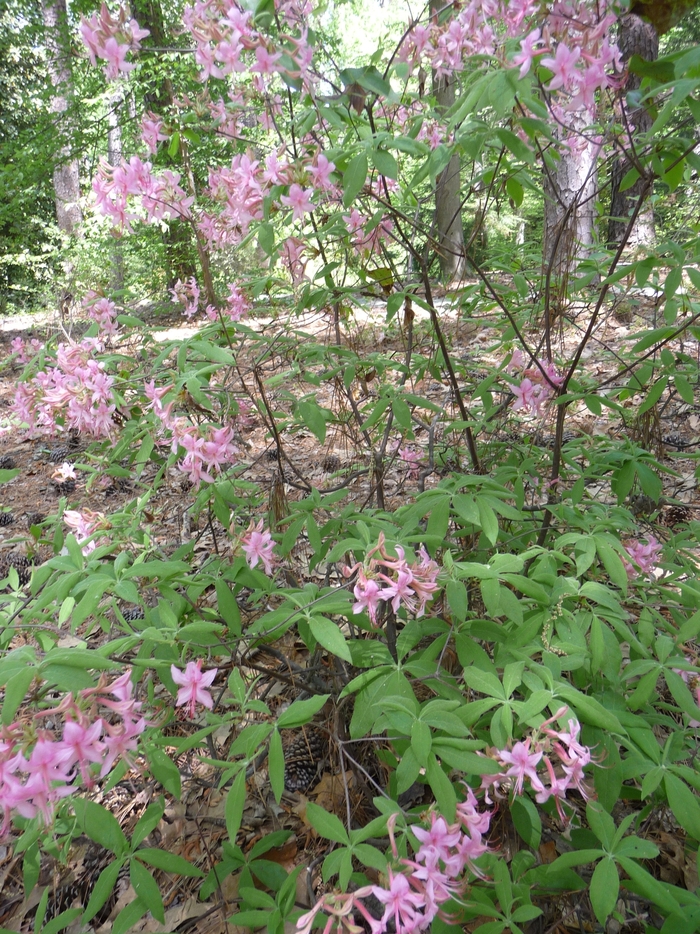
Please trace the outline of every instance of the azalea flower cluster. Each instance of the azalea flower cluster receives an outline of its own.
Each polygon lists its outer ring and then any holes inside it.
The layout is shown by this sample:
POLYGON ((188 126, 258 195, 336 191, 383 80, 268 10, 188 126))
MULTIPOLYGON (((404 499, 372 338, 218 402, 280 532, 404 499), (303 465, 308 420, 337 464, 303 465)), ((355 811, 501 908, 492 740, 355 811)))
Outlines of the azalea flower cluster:
POLYGON ((27 341, 20 337, 16 337, 11 342, 11 352, 16 355, 17 363, 26 364, 45 346, 42 342, 35 338, 27 341))
POLYGON ((173 454, 184 448, 185 456, 178 462, 178 467, 189 476, 192 483, 197 487, 204 481, 212 483, 225 465, 235 463, 239 450, 233 442, 234 431, 231 425, 216 427, 212 425, 201 426, 193 424, 185 417, 176 417, 172 411, 176 402, 175 397, 165 405, 163 401, 164 397, 173 390, 173 385, 157 388, 154 381, 145 384, 145 395, 150 401, 147 408, 152 410, 160 421, 162 432, 168 436, 173 454))
POLYGON ((383 218, 373 226, 370 222, 370 218, 360 213, 357 209, 353 208, 349 215, 343 215, 343 219, 349 232, 352 236, 354 249, 360 254, 379 252, 382 245, 389 243, 394 225, 390 218, 383 218))
POLYGON ((131 18, 127 8, 120 7, 117 16, 113 17, 104 1, 99 12, 94 14, 88 19, 81 15, 80 33, 87 48, 92 65, 96 65, 97 57, 107 62, 105 73, 108 80, 115 80, 121 72, 126 74, 136 66, 126 60, 127 53, 140 50, 140 40, 149 35, 149 30, 141 28, 135 20, 131 18))
POLYGON ((141 121, 141 137, 148 150, 151 155, 156 155, 159 143, 167 140, 169 137, 164 131, 164 124, 161 117, 149 111, 143 114, 141 121))
POLYGON ((202 660, 198 658, 196 662, 188 662, 183 673, 175 665, 171 665, 171 675, 174 682, 180 686, 176 700, 176 706, 186 706, 186 712, 190 720, 194 718, 197 704, 201 704, 208 709, 213 709, 213 699, 208 689, 216 676, 218 669, 211 669, 206 672, 202 672, 202 660))
MULTIPOLYGON (((253 26, 251 12, 234 3, 221 0, 198 1, 184 9, 183 21, 196 43, 195 60, 200 67, 199 80, 204 81, 211 77, 218 78, 248 70, 253 75, 257 91, 264 91, 269 78, 279 72, 284 72, 290 77, 301 78, 307 83, 311 81, 309 70, 313 53, 308 45, 306 28, 302 27, 297 36, 283 35, 283 50, 276 50, 253 26)), ((286 17, 288 25, 295 26, 300 16, 296 10, 286 17)), ((287 11, 291 11, 292 4, 285 4, 287 11)))
POLYGON ((87 555, 94 551, 98 544, 105 544, 109 540, 103 539, 99 541, 91 540, 91 536, 98 530, 110 528, 103 513, 86 509, 81 511, 71 510, 64 510, 63 517, 65 523, 75 536, 78 544, 81 548, 83 554, 87 555))
POLYGON ((128 162, 123 158, 119 165, 111 166, 104 158, 100 162, 92 186, 97 206, 104 216, 109 217, 117 229, 131 231, 131 222, 138 220, 150 222, 182 218, 191 220, 191 208, 195 198, 188 195, 180 185, 180 174, 164 168, 157 176, 153 174, 151 163, 142 161, 138 156, 132 156, 128 162), (128 199, 139 198, 141 212, 127 211, 128 199))
POLYGON ((389 930, 404 934, 428 930, 444 904, 462 891, 465 885, 464 875, 467 869, 479 875, 473 861, 489 849, 482 839, 489 829, 491 812, 478 810, 478 802, 471 789, 467 788, 467 799, 457 806, 457 822, 450 826, 444 818, 432 811, 430 829, 414 826, 410 828, 420 845, 413 859, 399 859, 393 833, 395 814, 389 820, 389 831, 393 854, 399 865, 388 870, 388 886, 366 886, 348 894, 328 893, 319 900, 312 910, 301 917, 297 923, 298 934, 309 934, 316 917, 320 912, 329 916, 322 934, 329 934, 335 925, 337 933, 355 934, 361 927, 355 922, 364 920, 372 934, 383 934, 389 930), (375 918, 363 902, 371 895, 384 906, 381 918, 375 918))
POLYGON ((358 614, 367 612, 373 625, 377 625, 377 620, 380 602, 390 603, 395 614, 403 606, 411 613, 418 617, 423 615, 426 605, 438 588, 437 579, 440 567, 429 556, 421 544, 419 551, 420 560, 409 564, 406 559, 404 549, 398 545, 394 546, 398 557, 393 557, 386 551, 384 534, 380 533, 377 545, 368 551, 364 561, 342 571, 347 579, 357 572, 357 580, 353 591, 357 602, 353 605, 353 613, 358 614))
POLYGON ((102 335, 111 337, 116 335, 118 328, 116 319, 118 314, 116 305, 113 301, 106 298, 91 290, 87 294, 83 302, 83 306, 89 315, 99 326, 102 335))
POLYGON ((412 70, 431 69, 439 76, 449 76, 464 69, 468 58, 475 55, 505 55, 506 40, 520 39, 520 50, 509 60, 520 69, 520 79, 525 77, 538 58, 540 64, 552 72, 552 78, 546 87, 547 91, 560 91, 570 97, 565 108, 570 111, 584 108, 593 111, 595 92, 615 84, 617 80, 611 70, 622 71, 619 49, 609 41, 608 31, 617 18, 610 3, 589 4, 581 0, 560 0, 547 7, 547 18, 537 26, 543 7, 534 0, 472 0, 442 25, 416 23, 408 30, 399 50, 398 59, 408 64, 412 70), (506 28, 496 32, 495 23, 506 28))
POLYGON ((171 290, 171 295, 175 304, 183 304, 183 314, 189 319, 193 317, 199 309, 200 290, 195 278, 191 277, 185 284, 179 279, 171 290))
POLYGON ((94 338, 84 338, 80 343, 72 342, 58 344, 54 366, 40 372, 29 381, 18 383, 13 408, 14 413, 34 431, 52 434, 62 430, 74 430, 98 438, 112 437, 115 427, 113 417, 116 407, 113 392, 114 378, 106 373, 104 362, 94 360, 94 354, 102 350, 102 343, 94 338))
POLYGON ((520 349, 515 348, 505 370, 510 373, 520 373, 520 384, 508 384, 508 388, 516 396, 513 410, 523 410, 528 413, 537 416, 541 415, 544 407, 554 396, 557 389, 563 384, 563 377, 558 374, 555 365, 551 362, 542 363, 538 361, 532 366, 526 366, 526 357, 520 349))
POLYGON ((127 671, 111 683, 103 673, 96 687, 83 690, 76 696, 68 694, 57 707, 37 713, 32 723, 15 723, 0 729, 0 808, 2 812, 1 837, 6 834, 13 812, 29 819, 38 816, 46 826, 52 822, 56 803, 78 790, 81 781, 88 788, 93 787, 97 774, 101 779, 109 773, 118 759, 122 758, 131 763, 130 755, 136 752, 138 737, 146 729, 146 722, 140 712, 142 704, 134 699, 131 672, 127 671), (63 718, 61 739, 56 739, 57 729, 46 730, 36 726, 41 717, 63 718))
POLYGON ((503 772, 483 775, 481 788, 485 790, 487 803, 492 803, 489 795, 493 792, 499 799, 511 792, 515 795, 523 795, 526 780, 538 803, 544 803, 554 797, 560 818, 566 822, 562 806, 567 790, 576 787, 586 800, 590 795, 584 783, 584 768, 592 762, 591 749, 579 743, 580 724, 572 718, 568 722, 568 730, 555 730, 549 726, 568 712, 568 708, 563 707, 525 740, 517 742, 511 747, 493 750, 491 755, 503 768, 503 772))
POLYGON ((656 569, 662 550, 662 544, 651 534, 646 542, 632 540, 624 543, 624 548, 631 561, 627 561, 623 556, 622 560, 629 579, 632 580, 638 577, 640 571, 645 575, 650 575, 656 569))
POLYGON ((245 555, 248 566, 252 569, 256 567, 258 562, 262 563, 266 575, 272 574, 276 559, 273 553, 275 543, 269 530, 264 528, 264 522, 261 518, 257 523, 251 521, 246 531, 240 538, 240 546, 245 555))
POLYGON ((397 453, 407 471, 408 476, 412 479, 418 478, 420 474, 421 457, 420 453, 415 450, 412 447, 405 445, 397 447, 397 453))
MULTIPOLYGON (((201 290, 195 278, 191 277, 185 284, 179 279, 170 291, 174 302, 183 306, 183 313, 189 320, 199 311, 201 290)), ((229 293, 225 300, 225 305, 222 311, 231 321, 235 322, 240 320, 247 315, 251 307, 251 302, 240 285, 236 283, 228 283, 229 293)), ((209 303, 204 310, 209 320, 214 321, 220 316, 217 307, 209 303)))

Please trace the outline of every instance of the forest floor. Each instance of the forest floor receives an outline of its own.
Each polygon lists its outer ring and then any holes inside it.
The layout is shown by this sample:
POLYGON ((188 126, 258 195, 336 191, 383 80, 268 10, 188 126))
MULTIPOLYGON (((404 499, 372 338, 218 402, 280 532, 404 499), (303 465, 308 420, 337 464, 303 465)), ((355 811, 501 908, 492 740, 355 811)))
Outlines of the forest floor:
MULTIPOLYGON (((61 496, 69 508, 110 513, 148 489, 156 468, 149 465, 125 479, 108 476, 99 455, 68 439, 30 436, 15 424, 9 410, 22 368, 9 362, 11 339, 81 335, 86 322, 26 317, 0 321, 0 469, 19 468, 17 476, 0 487, 0 519, 0 569, 6 569, 18 553, 41 563, 53 554, 52 542, 61 496), (74 462, 78 478, 74 489, 59 488, 52 477, 63 461, 74 462)), ((283 390, 270 388, 267 401, 277 412, 290 405, 291 393, 315 391, 317 402, 342 416, 321 445, 311 431, 282 432, 284 474, 266 419, 253 409, 238 441, 241 451, 238 477, 259 485, 283 509, 314 487, 322 492, 344 486, 357 506, 374 505, 369 457, 337 385, 323 382, 314 390, 296 369, 283 390)), ((332 755, 306 794, 285 792, 279 805, 273 797, 263 762, 249 779, 247 803, 237 844, 249 854, 275 831, 291 831, 289 838, 265 852, 263 858, 290 871, 301 861, 307 866, 298 878, 297 905, 308 908, 321 891, 320 860, 326 850, 304 816, 307 799, 346 818, 346 784, 351 790, 358 823, 371 818, 353 772, 337 775, 332 755)), ((664 479, 664 501, 682 501, 691 511, 700 510, 695 458, 700 444, 700 407, 689 405, 671 396, 643 426, 634 417, 639 398, 630 397, 624 418, 605 412, 598 417, 582 407, 572 411, 565 428, 587 440, 624 434, 649 447, 668 471, 664 479)), ((224 814, 226 789, 218 789, 216 769, 201 764, 192 750, 177 756, 177 744, 202 725, 179 718, 169 728, 183 783, 182 800, 169 799, 163 820, 146 842, 180 854, 206 872, 220 856, 226 833, 224 814)), ((43 885, 51 886, 47 919, 71 907, 83 906, 110 853, 83 837, 75 841, 64 864, 44 858, 39 887, 25 900, 22 885, 22 855, 14 852, 12 838, 0 844, 0 927, 17 932, 31 931, 43 885)), ((232 546, 226 530, 210 514, 194 512, 195 493, 175 466, 149 504, 149 534, 164 557, 193 540, 195 560, 205 563, 211 554, 224 555, 232 546)), ((238 930, 226 920, 236 909, 238 874, 228 875, 211 897, 203 901, 197 897, 198 881, 158 874, 166 910, 165 926, 147 915, 131 930, 150 934, 193 931, 208 934, 238 930)), ((468 470, 466 453, 440 430, 433 436, 424 427, 408 445, 421 469, 389 447, 384 506, 389 511, 454 469, 468 470)), ((252 374, 256 371, 264 383, 291 370, 293 341, 334 343, 335 323, 325 315, 296 318, 259 307, 246 324, 254 330, 280 336, 280 350, 260 359, 252 341, 237 361, 260 405, 252 374)), ((471 386, 504 361, 495 311, 463 322, 448 297, 441 298, 440 316, 467 400, 471 386)), ((607 314, 584 355, 583 365, 595 381, 615 378, 621 357, 635 341, 635 333, 653 325, 654 303, 642 300, 632 316, 607 314)), ((290 632, 272 653, 252 655, 247 677, 261 676, 257 686, 275 711, 295 697, 291 663, 304 667, 308 660, 302 644, 290 632)), ((386 325, 384 304, 377 298, 342 328, 344 342, 362 355, 378 350, 404 360, 409 335, 401 321, 386 325)), ((552 438, 553 424, 517 418, 504 404, 502 417, 476 440, 487 468, 515 444, 545 457, 552 438)), ((134 770, 110 792, 94 798, 113 812, 127 835, 160 788, 134 770)), ((669 819, 652 829, 661 852, 660 875, 667 881, 695 890, 698 875, 684 848, 682 831, 669 819)), ((577 895, 553 899, 531 931, 599 931, 587 904, 577 895)), ((174 314, 141 314, 159 341, 186 341, 198 328, 174 314)), ((86 930, 109 934, 115 916, 135 895, 127 873, 119 879, 113 896, 86 930)), ((302 538, 282 571, 293 585, 315 577, 321 583, 330 572, 322 565, 309 572, 310 545, 302 538)), ((425 377, 409 389, 426 396, 450 417, 455 405, 448 381, 425 377)), ((412 329, 412 353, 435 357, 435 340, 419 308, 412 329)), ((554 350, 556 359, 567 360, 582 331, 579 320, 563 321, 554 350)), ((567 845, 560 829, 552 824, 542 841, 540 859, 551 862, 567 845)), ((518 845, 506 813, 496 820, 493 837, 504 852, 518 845)), ((96 644, 107 635, 86 623, 83 631, 62 636, 61 645, 96 644)), ((224 760, 234 735, 223 726, 212 738, 211 753, 224 760)), ((360 406, 376 394, 370 369, 355 386, 360 406)), ((535 472, 528 492, 534 503, 543 497, 535 472)), ((685 339, 682 351, 700 359, 698 343, 685 339)), ((609 488, 600 487, 599 500, 613 502, 609 488)), ((11 647, 30 637, 19 633, 11 647)), ((83 930, 76 922, 68 934, 83 930)), ((298 730, 285 743, 298 741, 298 730)))

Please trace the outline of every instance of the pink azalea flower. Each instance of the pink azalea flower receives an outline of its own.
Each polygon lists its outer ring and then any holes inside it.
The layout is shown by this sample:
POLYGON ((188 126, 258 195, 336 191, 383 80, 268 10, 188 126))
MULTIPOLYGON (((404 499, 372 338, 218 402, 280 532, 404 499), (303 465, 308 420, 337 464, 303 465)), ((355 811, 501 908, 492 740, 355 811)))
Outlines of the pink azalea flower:
POLYGON ((553 77, 546 89, 550 91, 563 87, 568 90, 576 74, 575 67, 581 56, 581 49, 577 46, 571 51, 563 41, 558 43, 554 58, 549 57, 541 59, 541 64, 553 72, 553 77))
POLYGON ((256 62, 249 70, 253 73, 257 72, 262 75, 271 75, 280 70, 277 64, 282 57, 282 53, 272 53, 263 45, 258 45, 255 50, 256 62))
POLYGON ((524 409, 532 409, 534 405, 535 391, 535 387, 530 379, 524 377, 519 386, 511 384, 508 387, 515 396, 516 400, 513 406, 513 410, 524 409))
POLYGON ((530 754, 530 740, 526 742, 517 742, 510 752, 506 749, 497 751, 498 758, 505 764, 510 764, 510 768, 506 771, 505 776, 515 778, 514 794, 523 794, 523 780, 527 777, 536 791, 541 792, 544 788, 535 768, 543 756, 541 749, 530 754))
POLYGON ((63 744, 71 753, 69 764, 78 763, 83 781, 89 787, 92 783, 92 778, 89 772, 89 763, 101 763, 104 749, 104 745, 100 740, 103 729, 103 723, 101 719, 97 719, 94 724, 88 725, 67 719, 64 725, 62 740, 63 744))
POLYGON ((256 567, 259 561, 263 564, 266 574, 270 575, 273 570, 274 559, 273 551, 275 543, 269 530, 263 530, 263 519, 256 524, 251 522, 246 532, 241 539, 241 546, 246 556, 247 563, 251 569, 256 567))
POLYGON ((358 575, 358 579, 353 591, 355 597, 357 602, 353 605, 353 614, 359 614, 366 611, 372 624, 376 626, 379 600, 382 599, 382 590, 375 580, 366 577, 364 569, 360 568, 358 575))
POLYGON ((171 665, 171 675, 176 684, 181 685, 177 695, 176 706, 182 706, 187 705, 187 712, 190 719, 194 718, 196 704, 198 703, 209 709, 213 709, 213 698, 207 689, 216 676, 218 669, 212 669, 205 673, 201 672, 202 660, 198 659, 195 663, 189 661, 183 674, 176 666, 171 665))
POLYGON ((293 208, 293 220, 302 220, 305 213, 314 211, 314 205, 311 199, 313 193, 313 189, 302 189, 298 183, 295 183, 290 186, 289 195, 282 195, 280 199, 281 203, 287 207, 293 208))
POLYGON ((434 811, 431 816, 432 822, 429 830, 419 827, 413 827, 412 831, 422 845, 415 856, 418 862, 425 861, 430 858, 432 853, 445 863, 450 857, 450 849, 454 847, 460 842, 461 832, 453 827, 449 827, 443 817, 438 817, 434 811))
POLYGON ((330 177, 331 174, 336 168, 334 163, 329 161, 323 153, 319 153, 316 161, 316 165, 309 168, 309 172, 314 180, 315 188, 323 190, 327 190, 333 186, 330 177))
POLYGON ((663 547, 652 534, 645 544, 635 539, 624 544, 624 548, 634 565, 631 564, 623 558, 623 564, 630 580, 639 576, 637 568, 647 575, 651 574, 656 567, 663 547))
POLYGON ((541 43, 541 30, 538 28, 528 34, 521 42, 521 51, 514 56, 512 60, 514 65, 520 65, 519 77, 523 79, 530 69, 532 65, 533 58, 538 52, 537 46, 541 43))
POLYGON ((420 930, 423 919, 421 911, 425 905, 425 898, 420 893, 413 891, 405 875, 399 873, 395 874, 389 868, 389 890, 376 886, 372 886, 372 894, 386 906, 381 922, 385 924, 390 919, 394 920, 396 931, 401 931, 407 933, 420 930))

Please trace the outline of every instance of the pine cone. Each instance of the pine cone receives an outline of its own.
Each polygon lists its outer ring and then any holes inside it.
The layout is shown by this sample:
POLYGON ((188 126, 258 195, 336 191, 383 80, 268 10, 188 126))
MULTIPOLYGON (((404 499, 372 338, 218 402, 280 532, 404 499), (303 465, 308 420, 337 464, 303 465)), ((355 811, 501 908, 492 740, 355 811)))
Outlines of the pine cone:
POLYGON ((314 727, 304 727, 301 732, 284 750, 285 762, 284 786, 287 791, 294 792, 306 792, 317 780, 324 760, 327 754, 327 740, 324 734, 314 727))
POLYGON ((692 520, 692 511, 686 504, 676 504, 671 506, 665 511, 663 516, 664 522, 667 526, 673 528, 680 525, 686 524, 692 520))
POLYGON ((53 449, 48 452, 48 460, 52 463, 57 464, 67 462, 71 462, 69 458, 69 448, 64 445, 53 449))

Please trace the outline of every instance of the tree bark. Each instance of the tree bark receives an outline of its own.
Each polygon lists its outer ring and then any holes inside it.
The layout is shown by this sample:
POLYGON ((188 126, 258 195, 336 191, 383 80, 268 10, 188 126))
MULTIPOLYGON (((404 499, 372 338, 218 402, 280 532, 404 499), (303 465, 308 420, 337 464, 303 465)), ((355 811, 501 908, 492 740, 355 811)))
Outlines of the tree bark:
MULTIPOLYGON (((437 234, 438 253, 443 280, 448 282, 463 280, 466 268, 463 226, 461 212, 462 201, 461 192, 461 162, 459 154, 455 153, 446 167, 436 179, 435 196, 435 227, 437 234)), ((455 103, 455 77, 438 76, 433 72, 432 80, 433 90, 439 112, 446 112, 455 103)), ((436 18, 442 6, 440 0, 431 0, 431 11, 436 18)))
MULTIPOLYGON (((587 122, 585 113, 571 115, 567 135, 570 145, 560 147, 560 159, 545 172, 543 188, 545 201, 543 251, 544 264, 551 280, 558 282, 564 291, 569 274, 574 271, 579 262, 588 256, 595 239, 595 230, 597 182, 596 165, 599 149, 598 145, 590 141, 583 135, 587 122)), ((563 138, 565 132, 561 127, 560 132, 563 138)))
MULTIPOLYGON (((618 246, 626 230, 629 216, 638 200, 648 189, 641 175, 630 188, 620 192, 621 181, 633 166, 641 168, 634 150, 635 139, 648 132, 652 124, 652 116, 645 107, 629 107, 627 101, 628 92, 638 90, 641 84, 641 77, 630 73, 620 93, 620 116, 623 127, 622 140, 627 140, 627 145, 623 145, 623 153, 614 159, 611 171, 611 204, 608 228, 608 242, 611 247, 618 246)), ((618 43, 624 61, 628 62, 632 55, 638 55, 648 61, 653 61, 658 57, 659 41, 655 27, 634 14, 629 13, 621 15, 618 43)), ((632 246, 651 246, 655 239, 653 208, 649 203, 640 211, 628 242, 632 246)))
MULTIPOLYGON (((109 105, 107 142, 108 146, 107 161, 112 166, 118 166, 122 159, 122 135, 120 119, 120 112, 124 102, 121 91, 118 86, 114 86, 113 92, 110 96, 109 105)), ((124 289, 124 256, 122 246, 122 239, 114 238, 111 247, 112 268, 111 277, 111 289, 117 291, 124 289)))
MULTIPOLYGON (((184 281, 197 275, 194 239, 190 225, 183 220, 171 219, 163 236, 168 270, 168 287, 172 288, 178 279, 184 281)), ((168 46, 162 9, 159 0, 132 0, 131 9, 140 26, 149 30, 150 34, 141 42, 144 48, 152 47, 163 48, 168 46)), ((166 117, 173 100, 173 92, 170 80, 159 70, 157 82, 146 96, 145 105, 159 116, 166 117)), ((166 151, 159 154, 160 163, 181 171, 183 167, 179 158, 173 157, 166 151)))
POLYGON ((66 0, 43 0, 42 11, 45 30, 45 45, 47 52, 47 66, 54 89, 50 110, 56 115, 55 122, 60 139, 57 149, 57 159, 53 171, 57 223, 60 229, 70 235, 76 235, 79 231, 83 218, 80 200, 79 162, 71 152, 72 123, 70 117, 69 100, 72 94, 72 77, 70 68, 68 27, 67 23, 66 0))

